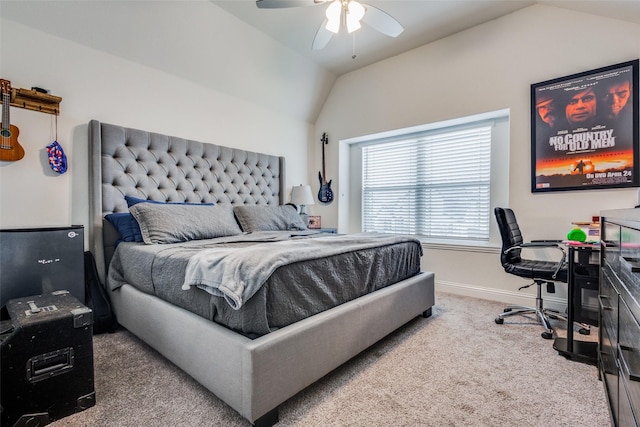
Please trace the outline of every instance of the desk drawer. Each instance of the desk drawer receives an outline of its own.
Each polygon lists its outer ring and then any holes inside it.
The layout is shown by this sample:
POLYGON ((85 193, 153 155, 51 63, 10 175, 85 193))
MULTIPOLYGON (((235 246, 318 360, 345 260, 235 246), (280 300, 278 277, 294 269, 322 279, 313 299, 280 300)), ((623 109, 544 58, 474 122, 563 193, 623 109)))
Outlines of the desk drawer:
POLYGON ((618 293, 605 273, 600 288, 599 302, 603 325, 609 336, 614 343, 617 343, 618 339, 618 306, 619 302, 618 293))
POLYGON ((619 331, 619 352, 621 376, 628 392, 634 410, 636 414, 640 414, 640 325, 637 320, 633 317, 627 306, 624 302, 620 302, 619 311, 620 320, 619 331))
POLYGON ((609 263, 605 263, 605 265, 601 269, 601 286, 602 288, 602 283, 607 282, 611 288, 612 286, 616 292, 619 293, 619 287, 621 287, 620 280, 617 274, 614 272, 609 263))
POLYGON ((619 289, 620 294, 621 294, 636 318, 640 318, 640 305, 636 302, 640 300, 640 258, 633 258, 625 257, 620 260, 620 266, 619 275, 627 292, 619 289))
POLYGON ((599 348, 602 368, 606 374, 611 374, 617 376, 618 374, 618 370, 616 362, 616 345, 612 343, 608 334, 604 329, 601 336, 600 349, 599 348))
POLYGON ((609 399, 609 404, 613 413, 617 413, 618 404, 619 370, 616 360, 616 347, 612 343, 606 330, 602 329, 600 337, 601 337, 599 356, 600 360, 599 361, 602 379, 609 399))
POLYGON ((619 386, 619 401, 617 423, 618 427, 636 427, 638 426, 630 400, 628 396, 625 391, 624 381, 620 381, 619 386))

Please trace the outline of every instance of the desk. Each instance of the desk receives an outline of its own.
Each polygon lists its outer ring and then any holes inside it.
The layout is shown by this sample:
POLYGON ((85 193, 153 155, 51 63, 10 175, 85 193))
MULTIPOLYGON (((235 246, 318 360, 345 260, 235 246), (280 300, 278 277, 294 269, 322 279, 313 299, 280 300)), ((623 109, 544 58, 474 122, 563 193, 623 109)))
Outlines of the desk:
POLYGON ((568 268, 568 294, 567 317, 567 338, 555 338, 553 346, 559 353, 569 359, 591 364, 597 364, 597 357, 598 343, 576 340, 573 335, 573 325, 574 321, 588 324, 594 326, 598 326, 598 308, 597 304, 591 311, 584 303, 584 294, 591 292, 596 300, 599 289, 599 265, 597 259, 599 252, 599 245, 585 244, 576 245, 572 244, 568 248, 569 255, 568 268))

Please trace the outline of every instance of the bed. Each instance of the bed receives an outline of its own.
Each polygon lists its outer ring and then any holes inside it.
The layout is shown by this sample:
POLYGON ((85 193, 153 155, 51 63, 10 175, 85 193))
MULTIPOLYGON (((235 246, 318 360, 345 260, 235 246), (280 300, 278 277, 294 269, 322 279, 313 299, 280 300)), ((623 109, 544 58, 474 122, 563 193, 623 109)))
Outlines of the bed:
MULTIPOLYGON (((90 245, 95 257, 101 281, 108 287, 112 306, 119 323, 170 360, 255 425, 274 425, 278 420, 278 406, 303 389, 417 316, 429 317, 434 301, 434 273, 410 270, 400 271, 389 283, 377 284, 364 295, 351 296, 333 307, 314 308, 303 316, 274 320, 279 310, 259 313, 269 319, 245 330, 236 325, 244 325, 249 316, 226 325, 212 321, 224 306, 206 302, 227 299, 230 305, 251 306, 252 298, 266 288, 278 294, 300 270, 283 266, 268 275, 275 278, 246 299, 243 288, 237 297, 203 285, 185 286, 185 292, 170 292, 176 299, 164 294, 152 283, 149 290, 137 283, 126 263, 132 255, 121 255, 130 247, 155 260, 156 254, 145 254, 160 243, 169 256, 178 260, 178 267, 167 267, 165 273, 183 275, 181 268, 193 272, 191 253, 201 244, 190 239, 173 240, 171 215, 200 217, 205 212, 234 212, 236 220, 242 224, 240 213, 253 207, 290 214, 286 206, 285 158, 252 152, 93 121, 89 123, 90 157, 90 245), (109 215, 126 216, 128 212, 151 215, 157 222, 141 226, 146 238, 158 240, 146 245, 124 241, 109 215), (153 207, 153 203, 141 203, 133 207, 130 199, 145 198, 178 206, 153 207), (202 295, 198 301, 187 301, 185 295, 202 295), (189 203, 212 206, 204 209, 189 203)), ((281 233, 303 245, 331 246, 328 239, 359 240, 358 236, 330 236, 315 233, 293 226, 294 232, 264 232, 264 239, 282 240, 281 233)), ((363 246, 357 248, 358 257, 375 256, 375 265, 389 265, 402 254, 363 246)), ((213 235, 210 251, 230 251, 229 247, 246 246, 246 232, 233 237, 222 237, 222 246, 217 235, 213 235)), ((388 247, 402 247, 415 266, 416 251, 408 241, 389 242, 388 247)), ((354 278, 347 276, 339 279, 340 264, 336 264, 327 283, 335 279, 339 288, 354 278)), ((335 258, 329 252, 320 262, 335 258)))

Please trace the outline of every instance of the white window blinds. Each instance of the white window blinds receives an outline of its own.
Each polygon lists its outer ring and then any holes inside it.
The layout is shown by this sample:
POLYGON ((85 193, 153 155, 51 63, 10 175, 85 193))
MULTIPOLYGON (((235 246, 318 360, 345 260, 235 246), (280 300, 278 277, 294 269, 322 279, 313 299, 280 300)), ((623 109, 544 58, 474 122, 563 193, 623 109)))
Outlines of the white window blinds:
POLYGON ((394 140, 362 147, 363 175, 362 185, 363 231, 411 234, 444 239, 489 240, 490 216, 491 126, 485 123, 481 126, 456 130, 446 129, 410 138, 399 137, 394 140))

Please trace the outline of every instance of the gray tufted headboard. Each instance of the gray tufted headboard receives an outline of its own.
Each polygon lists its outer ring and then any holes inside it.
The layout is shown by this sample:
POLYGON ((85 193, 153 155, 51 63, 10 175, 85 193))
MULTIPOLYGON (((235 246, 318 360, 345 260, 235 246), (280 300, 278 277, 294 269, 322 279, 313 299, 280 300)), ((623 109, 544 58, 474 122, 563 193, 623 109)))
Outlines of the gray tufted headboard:
POLYGON ((262 154, 102 123, 93 119, 89 124, 90 162, 90 224, 89 229, 90 247, 94 254, 101 280, 105 283, 106 267, 111 258, 118 235, 114 228, 103 217, 109 213, 129 211, 124 196, 171 202, 196 202, 239 205, 276 205, 285 204, 286 182, 284 157, 262 154))

